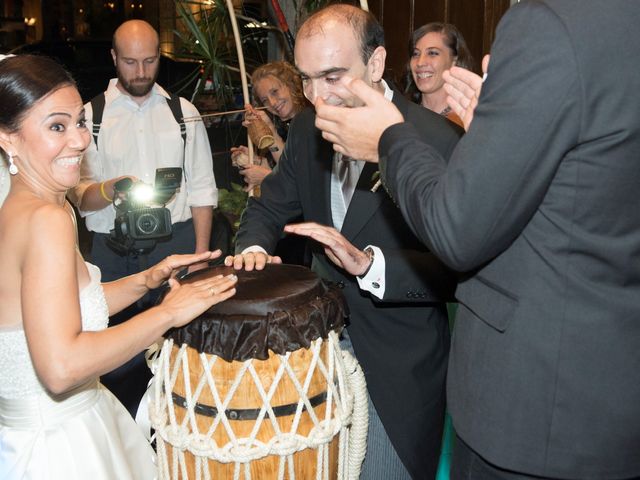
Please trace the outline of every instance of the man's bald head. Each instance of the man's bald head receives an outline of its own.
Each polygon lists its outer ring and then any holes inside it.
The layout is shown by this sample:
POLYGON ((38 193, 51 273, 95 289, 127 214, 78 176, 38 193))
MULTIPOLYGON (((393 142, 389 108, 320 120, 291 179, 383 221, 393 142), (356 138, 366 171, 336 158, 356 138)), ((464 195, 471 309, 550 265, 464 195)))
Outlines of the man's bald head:
POLYGON ((320 33, 324 33, 325 28, 338 24, 348 25, 354 33, 355 38, 359 39, 362 60, 366 64, 370 57, 377 47, 384 46, 384 32, 381 26, 372 14, 352 5, 344 4, 335 4, 322 8, 314 13, 304 21, 297 34, 298 39, 315 35, 320 33))
POLYGON ((313 105, 319 98, 331 105, 349 107, 357 106, 361 103, 359 99, 346 89, 340 80, 344 77, 358 78, 370 85, 377 84, 380 88, 385 66, 386 52, 383 45, 384 39, 382 28, 372 15, 356 7, 343 4, 335 4, 317 11, 304 22, 297 35, 294 55, 296 65, 301 75, 305 95, 313 105))
POLYGON ((112 48, 117 54, 118 46, 122 46, 126 43, 137 41, 154 42, 159 50, 159 36, 157 32, 148 22, 141 20, 129 20, 121 24, 116 30, 112 38, 112 48))

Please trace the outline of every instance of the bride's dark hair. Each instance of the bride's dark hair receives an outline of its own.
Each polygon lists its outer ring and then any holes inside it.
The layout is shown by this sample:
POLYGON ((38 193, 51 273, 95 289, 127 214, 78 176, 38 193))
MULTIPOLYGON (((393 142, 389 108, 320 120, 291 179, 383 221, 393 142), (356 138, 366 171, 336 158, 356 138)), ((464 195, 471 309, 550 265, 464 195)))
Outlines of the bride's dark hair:
POLYGON ((70 74, 59 64, 47 56, 29 55, 19 55, 6 58, 0 61, 0 106, 0 128, 6 132, 14 132, 18 130, 25 114, 36 102, 60 88, 70 85, 75 86, 75 82, 70 74))

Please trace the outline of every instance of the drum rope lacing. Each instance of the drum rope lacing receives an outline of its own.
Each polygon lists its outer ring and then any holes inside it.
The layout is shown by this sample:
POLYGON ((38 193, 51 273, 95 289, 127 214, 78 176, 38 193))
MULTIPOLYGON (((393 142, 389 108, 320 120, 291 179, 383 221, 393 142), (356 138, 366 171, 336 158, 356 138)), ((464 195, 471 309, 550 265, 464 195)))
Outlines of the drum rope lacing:
POLYGON ((293 454, 308 448, 317 448, 316 480, 329 479, 329 445, 335 436, 339 434, 338 479, 357 479, 365 452, 368 417, 366 384, 362 370, 351 354, 340 349, 338 335, 332 331, 326 340, 328 352, 328 366, 321 358, 323 342, 321 338, 312 342, 310 349, 313 356, 302 385, 289 363, 290 352, 279 356, 280 364, 267 392, 264 388, 251 359, 244 362, 225 397, 221 398, 210 370, 219 357, 199 354, 203 374, 193 389, 191 385, 186 344, 181 346, 175 359, 175 364, 171 366, 172 339, 165 340, 163 347, 152 363, 155 376, 151 389, 152 395, 149 415, 156 432, 160 478, 178 478, 179 471, 182 478, 187 478, 187 474, 184 451, 189 451, 195 458, 196 479, 211 479, 208 460, 234 464, 234 480, 239 480, 243 469, 245 479, 251 478, 249 466, 251 461, 271 455, 279 456, 278 479, 284 479, 286 469, 289 479, 295 479, 293 454), (238 438, 225 413, 245 374, 251 376, 262 401, 259 415, 248 437, 238 438), (290 432, 282 432, 270 401, 285 374, 295 387, 299 398, 290 432), (199 432, 194 411, 198 399, 206 387, 211 392, 218 412, 206 434, 199 432), (326 378, 327 395, 324 419, 318 418, 309 400, 308 390, 316 369, 326 378), (184 383, 186 406, 186 414, 181 422, 177 421, 171 393, 181 372, 184 383), (307 413, 314 424, 307 436, 296 433, 303 411, 307 413), (275 433, 267 443, 256 438, 263 421, 269 421, 275 433), (231 440, 220 447, 213 438, 214 432, 221 426, 231 440), (172 446, 171 475, 165 442, 172 446))

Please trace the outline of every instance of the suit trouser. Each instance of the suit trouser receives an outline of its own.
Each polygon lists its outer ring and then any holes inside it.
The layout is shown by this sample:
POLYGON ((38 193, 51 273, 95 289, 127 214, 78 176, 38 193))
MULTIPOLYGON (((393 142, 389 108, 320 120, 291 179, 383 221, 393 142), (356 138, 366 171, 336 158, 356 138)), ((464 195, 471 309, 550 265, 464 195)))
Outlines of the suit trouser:
MULTIPOLYGON (((411 480, 411 476, 404 466, 390 440, 378 415, 369 395, 367 395, 368 401, 368 410, 369 416, 367 440, 367 448, 365 457, 361 471, 360 480, 411 480)), ((351 342, 345 329, 342 334, 340 344, 343 349, 348 351, 355 356, 351 342)))
MULTIPOLYGON (((94 233, 91 254, 91 262, 101 269, 103 282, 107 282, 140 272, 147 267, 157 263, 171 254, 184 253, 193 253, 195 249, 195 235, 192 220, 181 222, 172 225, 172 238, 166 242, 159 242, 141 263, 139 258, 119 254, 113 251, 107 244, 108 234, 94 233)), ((101 377, 101 383, 109 389, 123 404, 134 418, 141 399, 146 389, 152 374, 147 366, 143 352, 134 357, 126 363, 101 377)), ((117 314, 110 317, 109 326, 116 325, 125 321, 150 307, 156 302, 162 289, 157 289, 150 292, 139 301, 133 304, 117 314)))
MULTIPOLYGON (((456 436, 452 462, 450 480, 553 480, 552 477, 545 477, 529 475, 511 471, 500 468, 489 463, 481 457, 458 436, 456 436)), ((628 480, 640 480, 639 476, 628 480)))

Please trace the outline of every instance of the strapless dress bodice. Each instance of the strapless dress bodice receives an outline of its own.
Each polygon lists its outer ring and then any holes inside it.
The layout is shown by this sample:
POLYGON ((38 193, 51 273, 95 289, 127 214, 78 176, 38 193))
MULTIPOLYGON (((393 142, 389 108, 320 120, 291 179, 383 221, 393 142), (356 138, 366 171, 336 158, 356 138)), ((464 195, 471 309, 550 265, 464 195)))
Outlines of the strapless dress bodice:
MULTIPOLYGON (((0 398, 13 399, 26 397, 44 390, 35 372, 29 352, 23 327, 12 329, 0 329, 0 398)), ((90 283, 79 292, 83 331, 98 331, 106 328, 108 324, 108 309, 101 283, 101 274, 99 268, 91 264, 87 263, 90 276, 90 283)))

